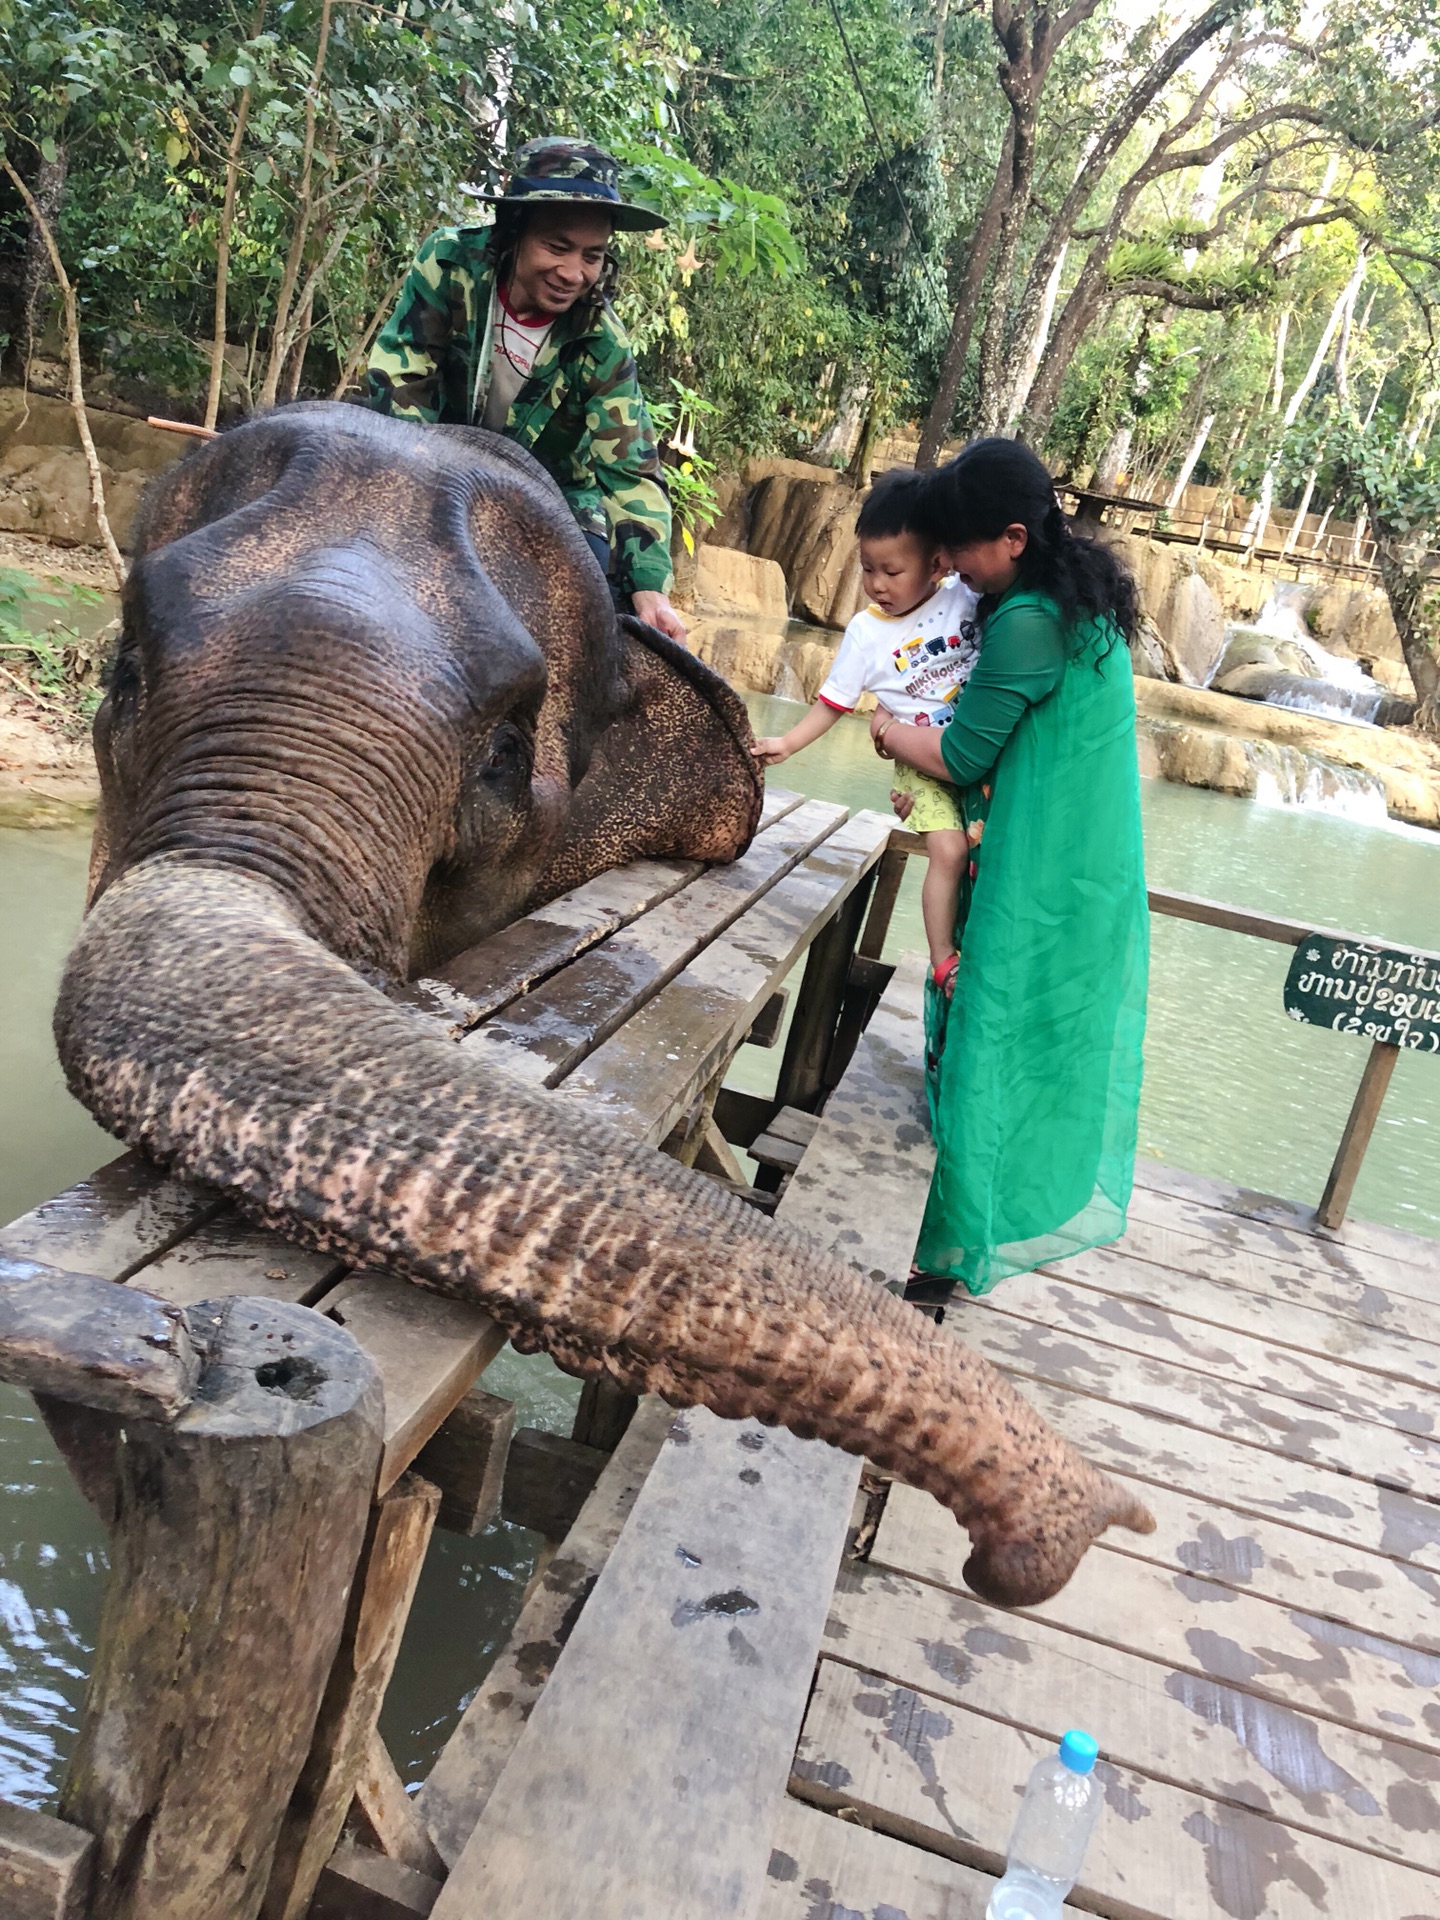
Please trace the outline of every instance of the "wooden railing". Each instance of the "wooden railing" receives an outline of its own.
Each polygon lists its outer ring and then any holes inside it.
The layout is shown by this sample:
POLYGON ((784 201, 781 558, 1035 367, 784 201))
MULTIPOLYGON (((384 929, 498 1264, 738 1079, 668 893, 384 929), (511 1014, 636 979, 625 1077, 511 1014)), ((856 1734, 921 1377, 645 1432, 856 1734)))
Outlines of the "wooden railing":
MULTIPOLYGON (((1339 1227, 1345 1218, 1361 1166, 1376 1124, 1401 1047, 1376 1040, 1371 1047, 1316 1213, 1317 1224, 1331 1230, 1339 1227)), ((1170 890, 1153 887, 1147 890, 1151 912, 1295 947, 1312 935, 1359 945, 1376 945, 1376 937, 1342 932, 1170 890)), ((891 835, 890 850, 882 861, 877 888, 877 908, 889 874, 888 906, 878 939, 882 942, 898 886, 894 863, 924 852, 923 836, 899 828, 891 835)), ((1414 958, 1440 969, 1440 954, 1410 948, 1414 958)), ((874 928, 867 926, 862 952, 878 952, 874 928)))

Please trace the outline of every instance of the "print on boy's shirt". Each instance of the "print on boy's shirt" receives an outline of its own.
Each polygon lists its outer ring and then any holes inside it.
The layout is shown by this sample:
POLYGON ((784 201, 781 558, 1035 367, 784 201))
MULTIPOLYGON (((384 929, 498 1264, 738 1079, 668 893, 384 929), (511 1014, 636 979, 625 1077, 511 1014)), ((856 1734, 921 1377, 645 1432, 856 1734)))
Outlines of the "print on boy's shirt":
POLYGON ((920 726, 943 726, 950 720, 952 703, 973 670, 980 646, 976 595, 955 576, 950 576, 918 607, 899 617, 886 616, 872 605, 854 617, 848 627, 831 671, 818 698, 839 711, 852 711, 863 692, 871 692, 898 720, 920 726))

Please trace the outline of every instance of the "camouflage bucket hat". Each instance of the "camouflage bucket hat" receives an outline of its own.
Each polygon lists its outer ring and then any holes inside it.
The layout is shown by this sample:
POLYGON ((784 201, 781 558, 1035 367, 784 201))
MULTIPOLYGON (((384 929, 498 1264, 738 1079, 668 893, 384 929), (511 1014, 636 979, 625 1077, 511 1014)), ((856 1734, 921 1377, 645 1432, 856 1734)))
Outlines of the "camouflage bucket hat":
POLYGON ((502 194, 467 187, 463 190, 486 202, 516 206, 565 203, 595 207, 608 213, 618 231, 649 231, 667 226, 664 216, 622 200, 619 185, 619 165, 613 156, 587 141, 550 135, 530 141, 516 151, 512 173, 502 194))

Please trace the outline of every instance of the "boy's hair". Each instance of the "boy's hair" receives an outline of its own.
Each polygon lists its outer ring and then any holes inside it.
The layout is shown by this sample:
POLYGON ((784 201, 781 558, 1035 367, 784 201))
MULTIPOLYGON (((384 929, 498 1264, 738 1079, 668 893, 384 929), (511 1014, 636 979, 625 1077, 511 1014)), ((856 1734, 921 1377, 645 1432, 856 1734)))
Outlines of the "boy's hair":
POLYGON ((920 490, 924 477, 911 469, 892 469, 877 480, 860 508, 856 526, 857 539, 884 538, 906 533, 913 534, 923 548, 932 549, 936 544, 930 533, 917 519, 920 490))

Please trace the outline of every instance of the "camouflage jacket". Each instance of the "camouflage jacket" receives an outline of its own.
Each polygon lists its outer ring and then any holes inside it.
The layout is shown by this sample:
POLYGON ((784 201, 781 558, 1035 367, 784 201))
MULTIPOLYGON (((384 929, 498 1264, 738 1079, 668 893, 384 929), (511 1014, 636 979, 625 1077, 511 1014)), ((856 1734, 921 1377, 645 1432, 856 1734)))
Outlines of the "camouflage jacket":
MULTIPOLYGON (((669 591, 671 515, 656 442, 626 335, 608 302, 591 300, 558 317, 508 416, 505 434, 534 455, 556 479, 583 531, 610 539, 617 585, 623 591, 669 591)), ((369 362, 370 404, 378 410, 413 421, 472 424, 495 273, 488 247, 489 228, 438 229, 423 243, 405 279, 395 310, 376 340, 369 362)))

